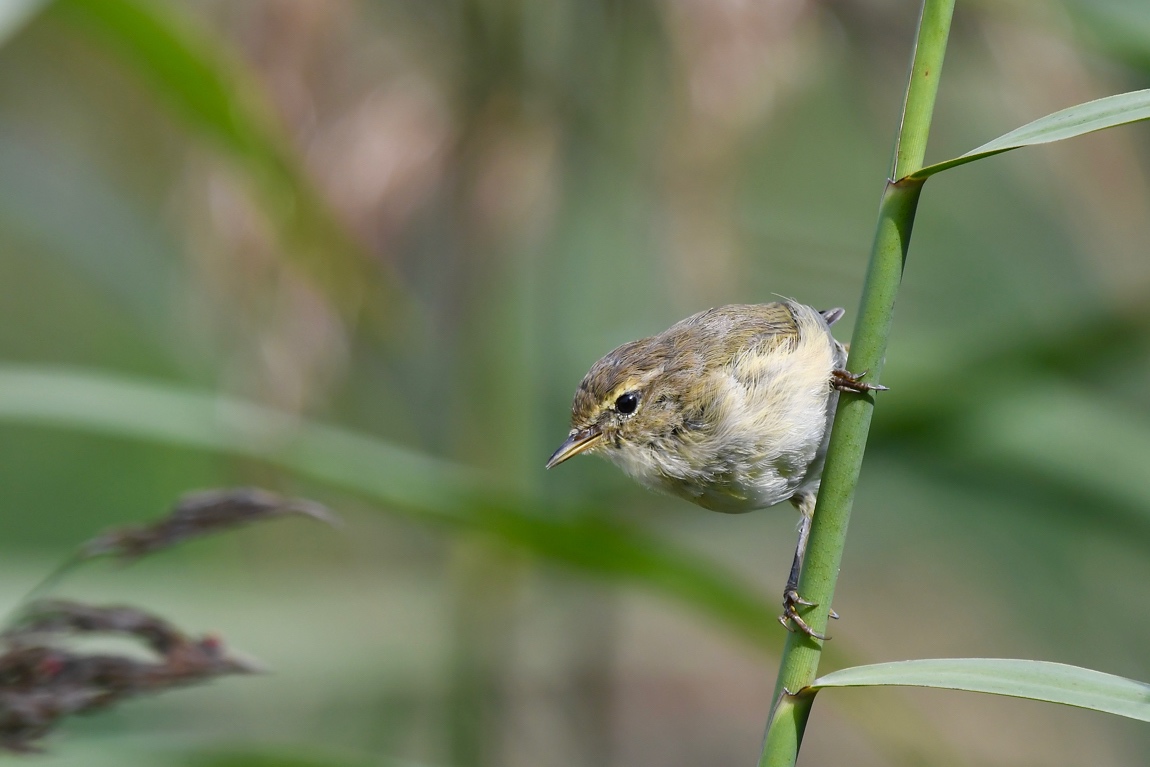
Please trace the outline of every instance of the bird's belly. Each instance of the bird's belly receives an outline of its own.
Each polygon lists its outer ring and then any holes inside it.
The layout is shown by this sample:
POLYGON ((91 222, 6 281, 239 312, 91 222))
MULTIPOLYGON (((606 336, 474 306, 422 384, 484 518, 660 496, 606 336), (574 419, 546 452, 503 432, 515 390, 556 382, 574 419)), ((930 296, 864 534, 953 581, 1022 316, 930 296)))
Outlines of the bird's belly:
POLYGON ((699 501, 700 505, 712 510, 730 513, 740 513, 768 507, 789 500, 805 479, 810 460, 800 460, 799 466, 770 464, 747 467, 737 481, 728 485, 723 482, 707 488, 707 497, 699 501))
POLYGON ((752 463, 720 464, 711 466, 704 476, 683 477, 657 474, 649 484, 654 489, 679 496, 709 510, 727 513, 743 513, 772 506, 789 499, 806 479, 814 450, 813 445, 811 451, 752 463))
POLYGON ((772 506, 792 498, 798 491, 817 490, 826 448, 827 437, 837 398, 835 392, 815 387, 813 391, 792 392, 790 407, 783 410, 787 417, 774 419, 749 419, 754 428, 728 427, 722 440, 713 440, 681 462, 659 466, 659 483, 663 489, 710 510, 728 513, 741 513, 772 506))

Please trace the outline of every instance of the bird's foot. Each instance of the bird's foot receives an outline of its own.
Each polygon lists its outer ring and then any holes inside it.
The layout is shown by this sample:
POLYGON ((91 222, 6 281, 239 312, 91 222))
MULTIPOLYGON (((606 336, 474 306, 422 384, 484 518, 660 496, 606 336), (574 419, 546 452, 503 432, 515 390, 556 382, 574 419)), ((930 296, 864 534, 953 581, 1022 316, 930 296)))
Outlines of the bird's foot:
POLYGON ((872 391, 888 391, 889 387, 878 384, 865 383, 861 379, 867 375, 867 371, 857 374, 852 373, 846 370, 836 369, 832 371, 832 387, 841 391, 850 391, 858 393, 864 393, 872 391))
MULTIPOLYGON (((797 612, 797 607, 810 607, 817 606, 817 603, 807 600, 800 596, 794 588, 788 588, 783 594, 783 612, 778 618, 781 624, 789 631, 794 631, 796 627, 806 635, 819 640, 828 640, 827 636, 814 630, 797 612)), ((833 610, 828 614, 833 618, 837 619, 838 615, 833 610)))

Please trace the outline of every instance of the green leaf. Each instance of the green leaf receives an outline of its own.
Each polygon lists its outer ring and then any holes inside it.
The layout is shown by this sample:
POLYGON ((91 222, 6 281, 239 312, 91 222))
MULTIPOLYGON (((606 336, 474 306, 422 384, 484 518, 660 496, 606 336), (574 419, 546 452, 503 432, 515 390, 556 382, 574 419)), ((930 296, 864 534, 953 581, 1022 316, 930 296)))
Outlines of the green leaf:
POLYGON ((784 633, 775 620, 778 609, 718 565, 638 531, 600 519, 587 510, 563 507, 516 495, 476 471, 337 427, 312 423, 255 404, 186 389, 72 370, 0 366, 0 421, 45 425, 255 458, 370 499, 411 520, 481 534, 508 545, 609 580, 644 586, 692 607, 723 624, 757 646, 777 651, 784 633))
MULTIPOLYGON (((251 403, 184 388, 71 369, 0 365, 0 421, 61 428, 252 458, 373 500, 390 512, 418 522, 481 535, 598 578, 648 589, 716 621, 734 635, 770 652, 778 652, 785 633, 777 621, 778 606, 717 563, 672 546, 647 533, 603 520, 590 511, 514 495, 477 471, 350 431, 311 422, 251 403)), ((883 704, 924 731, 930 728, 896 699, 883 704)), ((823 656, 838 664, 853 663, 841 638, 823 656)), ((890 732, 879 730, 872 734, 894 751, 905 747, 890 732)))
POLYGON ((1150 89, 1120 94, 1077 105, 1051 114, 1027 124, 954 159, 928 166, 910 175, 911 179, 924 179, 941 171, 1021 147, 1058 141, 1117 126, 1150 118, 1150 89))
POLYGON ((1144 721, 1150 721, 1150 685, 1110 674, 1068 665, 1041 661, 985 658, 958 658, 901 661, 848 668, 831 673, 815 681, 810 689, 818 690, 827 688, 894 685, 970 691, 1051 702, 1115 714, 1144 721))
POLYGON ((170 5, 134 0, 56 0, 52 14, 97 40, 119 56, 185 124, 226 153, 245 174, 296 266, 327 292, 334 306, 354 307, 363 285, 379 281, 379 271, 369 268, 372 260, 351 240, 303 172, 293 150, 256 81, 243 64, 188 19, 175 15, 170 5))

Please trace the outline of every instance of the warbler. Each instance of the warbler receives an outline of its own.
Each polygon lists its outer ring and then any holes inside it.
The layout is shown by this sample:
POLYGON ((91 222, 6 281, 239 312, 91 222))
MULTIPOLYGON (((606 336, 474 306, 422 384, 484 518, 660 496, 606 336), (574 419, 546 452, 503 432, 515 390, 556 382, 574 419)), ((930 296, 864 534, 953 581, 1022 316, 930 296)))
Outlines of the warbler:
POLYGON ((831 334, 830 326, 845 314, 842 308, 821 311, 788 299, 777 303, 716 307, 688 317, 659 334, 622 345, 596 362, 580 383, 573 400, 569 436, 545 464, 549 469, 580 453, 603 455, 648 488, 678 496, 713 511, 741 514, 789 500, 800 512, 799 540, 784 595, 781 622, 791 630, 791 623, 810 636, 825 640, 798 613, 799 607, 813 605, 798 594, 797 587, 839 390, 863 393, 885 389, 845 370, 847 348, 831 334))

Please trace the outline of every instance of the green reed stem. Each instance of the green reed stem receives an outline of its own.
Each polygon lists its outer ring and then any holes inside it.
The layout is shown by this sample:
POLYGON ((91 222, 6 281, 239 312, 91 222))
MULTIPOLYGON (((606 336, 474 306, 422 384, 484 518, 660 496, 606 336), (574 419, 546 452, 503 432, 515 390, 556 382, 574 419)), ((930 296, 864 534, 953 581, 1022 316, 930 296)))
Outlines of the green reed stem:
MULTIPOLYGON (((894 308, 923 181, 904 178, 922 166, 955 0, 924 0, 896 149, 892 177, 885 186, 848 363, 851 372, 867 372, 867 382, 877 383, 881 374, 894 308)), ((875 403, 874 397, 843 393, 836 415, 799 588, 800 595, 818 603, 803 615, 817 632, 825 632, 844 546, 849 519, 875 403)), ((796 631, 788 637, 781 660, 772 708, 759 767, 794 766, 814 695, 805 690, 816 678, 823 643, 796 631)))

